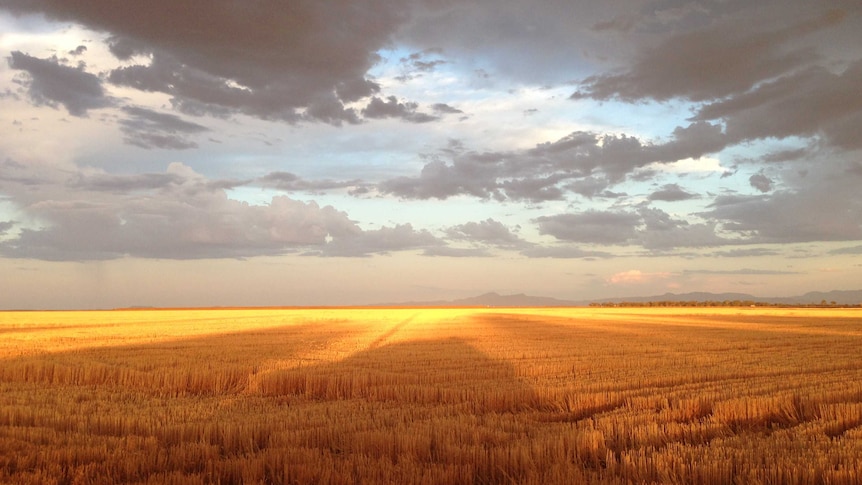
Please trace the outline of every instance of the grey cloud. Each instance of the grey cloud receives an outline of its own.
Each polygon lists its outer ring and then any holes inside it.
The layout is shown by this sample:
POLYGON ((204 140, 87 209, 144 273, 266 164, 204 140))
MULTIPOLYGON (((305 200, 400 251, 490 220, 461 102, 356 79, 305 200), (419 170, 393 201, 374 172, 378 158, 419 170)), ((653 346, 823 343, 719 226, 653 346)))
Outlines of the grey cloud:
POLYGON ((719 196, 700 216, 720 223, 725 230, 738 233, 744 243, 782 243, 823 241, 862 240, 862 201, 857 197, 858 187, 851 181, 830 181, 826 184, 815 183, 808 187, 774 192, 768 195, 748 196, 719 196))
POLYGON ((482 198, 487 198, 496 192, 496 180, 500 172, 500 168, 496 162, 485 163, 472 159, 457 159, 450 165, 441 160, 435 160, 428 163, 423 167, 418 177, 400 177, 381 182, 378 188, 383 192, 406 198, 427 199, 433 198, 442 199, 461 194, 467 194, 482 198))
POLYGON ((530 258, 576 259, 584 259, 589 260, 613 258, 611 253, 601 251, 587 250, 571 246, 541 246, 537 245, 523 250, 522 249, 521 254, 530 258))
POLYGON ((852 255, 857 255, 862 254, 862 246, 855 246, 851 247, 840 248, 830 251, 830 254, 841 255, 849 254, 852 255))
POLYGON ((817 55, 809 50, 789 47, 792 42, 801 36, 834 26, 843 20, 847 14, 839 10, 798 21, 791 25, 767 31, 756 30, 747 25, 741 25, 735 17, 713 27, 672 35, 656 46, 648 47, 636 58, 632 67, 621 72, 588 77, 573 97, 605 100, 615 98, 627 101, 635 101, 646 98, 664 100, 679 97, 695 101, 706 101, 747 91, 758 83, 789 72, 813 61, 817 55))
POLYGON ((461 110, 444 103, 436 103, 431 106, 431 108, 434 112, 440 114, 462 114, 465 113, 461 110))
POLYGON ((396 79, 402 82, 406 82, 420 76, 424 73, 433 72, 437 66, 446 64, 449 62, 442 59, 436 59, 432 58, 433 55, 442 54, 441 50, 432 48, 419 52, 415 52, 406 57, 401 58, 399 61, 402 73, 396 79))
POLYGON ((435 256, 459 258, 490 257, 494 255, 485 248, 458 248, 446 246, 436 246, 434 247, 425 249, 422 255, 429 256, 435 256))
POLYGON ((775 256, 779 255, 779 252, 771 249, 761 248, 740 248, 738 249, 734 249, 722 251, 714 251, 710 256, 721 257, 735 258, 740 257, 752 257, 775 256))
POLYGON ((753 175, 749 178, 749 182, 752 187, 763 193, 766 193, 772 190, 773 181, 768 177, 762 173, 758 173, 753 175))
POLYGON ((377 230, 357 231, 344 237, 337 238, 323 246, 320 250, 311 254, 336 257, 358 257, 369 256, 373 254, 384 254, 398 251, 427 249, 442 246, 443 242, 426 230, 415 230, 410 223, 397 225, 393 227, 383 227, 377 230))
POLYGON ((307 180, 302 178, 295 174, 288 172, 273 172, 258 179, 258 183, 264 186, 286 191, 309 191, 313 192, 344 188, 350 188, 354 189, 366 186, 362 181, 358 180, 339 181, 329 180, 307 180))
POLYGON ((762 161, 769 163, 777 163, 797 160, 803 158, 811 152, 808 148, 802 148, 798 149, 784 150, 770 153, 762 157, 762 161))
POLYGON ((144 148, 181 149, 197 148, 197 144, 186 137, 208 131, 209 129, 201 125, 184 120, 176 115, 156 112, 145 108, 126 106, 121 109, 128 117, 119 121, 120 128, 124 134, 124 139, 126 143, 144 148))
POLYGON ((565 187, 571 191, 589 199, 596 197, 601 198, 616 198, 627 195, 623 193, 616 193, 606 190, 612 184, 606 177, 598 176, 590 176, 574 180, 565 187))
POLYGON ((9 221, 0 221, 0 236, 2 236, 6 234, 11 228, 15 226, 16 222, 11 220, 9 221))
POLYGON ((649 195, 649 200, 653 200, 666 201, 670 202, 688 200, 700 197, 696 194, 693 194, 686 191, 676 184, 667 184, 661 189, 656 191, 649 195))
POLYGON ((151 64, 122 68, 110 74, 111 82, 166 93, 177 98, 179 106, 190 100, 199 109, 209 105, 217 112, 223 109, 269 119, 299 120, 304 113, 311 117, 325 112, 324 121, 349 121, 350 110, 340 112, 347 118, 337 119, 337 110, 306 109, 325 100, 328 105, 354 101, 377 90, 378 86, 365 75, 378 59, 375 52, 386 45, 409 14, 410 4, 384 0, 362 0, 346 3, 304 1, 292 2, 288 9, 282 3, 270 0, 240 5, 230 0, 214 0, 203 10, 194 2, 181 1, 168 8, 157 2, 132 2, 119 9, 111 0, 89 0, 74 2, 59 0, 7 0, 4 7, 18 13, 42 13, 52 19, 74 22, 111 35, 109 46, 118 58, 129 60, 141 55, 151 59, 151 64))
POLYGON ((98 260, 119 258, 124 256, 170 259, 237 258, 300 252, 329 256, 363 256, 407 250, 424 250, 444 246, 442 242, 427 231, 414 229, 409 224, 364 231, 344 213, 330 206, 320 206, 314 202, 301 202, 286 196, 275 196, 267 205, 253 205, 229 198, 225 190, 246 182, 209 179, 178 163, 172 163, 164 173, 121 175, 98 173, 66 175, 67 181, 42 182, 38 194, 20 184, 4 185, 27 215, 44 222, 44 229, 23 228, 13 237, 0 241, 0 255, 12 258, 31 258, 47 260, 98 260))
MULTIPOLYGON (((727 136, 733 141, 741 141, 773 137, 780 138, 795 136, 805 137, 821 135, 833 146, 849 150, 862 149, 858 128, 862 122, 862 98, 857 87, 862 83, 862 59, 847 67, 843 72, 836 74, 822 67, 814 67, 789 74, 762 84, 751 91, 705 105, 699 110, 694 119, 699 120, 723 120, 726 125, 727 136)), ((786 159, 787 155, 796 156, 805 154, 791 152, 778 160, 786 159)))
POLYGON ((313 203, 304 203, 284 197, 274 197, 269 206, 253 206, 226 198, 222 192, 199 193, 195 198, 125 198, 120 201, 88 202, 46 200, 28 207, 27 211, 53 223, 50 227, 37 230, 23 229, 18 238, 0 243, 0 253, 7 257, 18 257, 51 260, 93 260, 118 258, 126 255, 147 258, 185 259, 243 257, 268 254, 282 254, 306 245, 323 245, 328 234, 342 235, 359 230, 343 214, 328 206, 322 208, 313 203))
POLYGON ((641 217, 634 213, 599 211, 592 210, 587 212, 544 216, 535 219, 540 233, 546 235, 550 235, 560 240, 593 244, 605 244, 622 245, 627 244, 634 240, 637 234, 636 229, 641 222, 641 217))
POLYGON ((735 241, 721 238, 717 235, 714 223, 693 224, 681 219, 675 219, 664 211, 646 206, 641 206, 635 210, 623 211, 605 211, 593 210, 577 213, 569 213, 539 217, 534 220, 540 233, 553 236, 558 240, 588 244, 615 245, 637 245, 652 251, 661 251, 683 247, 707 247, 734 244, 735 241))
POLYGON ((401 102, 394 96, 390 96, 384 100, 374 95, 362 111, 362 115, 368 118, 376 119, 391 118, 398 118, 415 123, 423 123, 437 120, 439 118, 425 113, 417 112, 418 104, 411 102, 401 102))
POLYGON ((500 222, 490 218, 477 222, 470 222, 450 227, 445 232, 446 236, 451 239, 507 248, 512 248, 522 246, 527 243, 515 234, 506 226, 500 222))
POLYGON ((543 201, 564 199, 566 189, 587 197, 616 197, 621 196, 606 189, 621 182, 648 164, 670 162, 692 157, 696 158, 717 148, 723 136, 720 126, 697 121, 686 127, 678 127, 669 141, 656 145, 643 142, 637 138, 624 135, 601 135, 585 132, 574 132, 554 142, 541 143, 530 149, 516 152, 490 152, 482 153, 458 151, 446 153, 452 157, 451 164, 438 157, 426 163, 417 177, 404 176, 380 182, 379 188, 382 192, 406 198, 426 199, 431 198, 443 199, 458 195, 469 195, 485 199, 543 201))
POLYGON ((67 53, 71 55, 78 56, 83 54, 87 51, 87 47, 83 45, 79 45, 74 49, 67 53))
POLYGON ((81 117, 86 116, 89 110, 102 108, 112 105, 112 100, 105 95, 100 78, 77 67, 71 67, 60 64, 56 57, 45 59, 36 58, 18 51, 13 51, 8 59, 11 68, 27 72, 29 78, 26 82, 30 98, 35 104, 52 106, 63 105, 71 115, 81 117))

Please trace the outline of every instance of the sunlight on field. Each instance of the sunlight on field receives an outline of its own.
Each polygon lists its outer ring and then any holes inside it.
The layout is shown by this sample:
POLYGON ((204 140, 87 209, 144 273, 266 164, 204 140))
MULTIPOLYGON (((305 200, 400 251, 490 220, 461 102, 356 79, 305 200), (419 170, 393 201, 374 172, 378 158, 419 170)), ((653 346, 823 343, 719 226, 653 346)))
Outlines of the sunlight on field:
POLYGON ((862 314, 858 310, 733 308, 420 309, 357 309, 271 309, 149 310, 94 312, 0 312, 0 483, 704 483, 861 483, 862 474, 862 314))

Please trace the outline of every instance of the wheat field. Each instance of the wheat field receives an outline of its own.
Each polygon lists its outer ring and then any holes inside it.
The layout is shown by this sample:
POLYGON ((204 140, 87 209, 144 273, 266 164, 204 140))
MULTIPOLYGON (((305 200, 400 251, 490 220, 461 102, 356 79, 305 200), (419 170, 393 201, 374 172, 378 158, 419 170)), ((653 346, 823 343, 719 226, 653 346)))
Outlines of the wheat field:
POLYGON ((0 312, 0 484, 80 484, 323 483, 330 484, 663 483, 722 484, 733 483, 862 484, 862 312, 851 309, 679 308, 474 309, 241 309, 74 312, 0 312))

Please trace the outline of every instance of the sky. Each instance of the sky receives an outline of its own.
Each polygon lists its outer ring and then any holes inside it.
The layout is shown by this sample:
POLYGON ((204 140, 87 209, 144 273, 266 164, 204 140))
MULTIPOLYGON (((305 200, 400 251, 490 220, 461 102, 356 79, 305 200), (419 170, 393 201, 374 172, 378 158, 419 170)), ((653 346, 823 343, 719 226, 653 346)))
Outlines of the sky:
POLYGON ((138 306, 350 305, 463 298, 491 291, 581 300, 703 291, 779 296, 862 287, 862 3, 854 1, 746 0, 699 1, 623 0, 599 2, 488 0, 290 0, 179 0, 118 3, 111 0, 0 0, 0 309, 112 308, 138 306))

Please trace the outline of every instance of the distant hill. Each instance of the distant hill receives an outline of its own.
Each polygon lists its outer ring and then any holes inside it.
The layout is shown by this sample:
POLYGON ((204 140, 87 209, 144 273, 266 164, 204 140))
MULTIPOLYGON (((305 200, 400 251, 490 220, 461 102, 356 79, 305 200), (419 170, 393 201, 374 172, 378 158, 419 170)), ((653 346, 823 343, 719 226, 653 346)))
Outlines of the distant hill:
POLYGON ((420 301, 405 302, 394 304, 382 304, 377 306, 431 307, 446 307, 450 306, 455 307, 558 307, 585 306, 587 303, 558 299, 549 297, 533 296, 522 294, 502 295, 495 292, 490 292, 478 296, 452 300, 420 301))
POLYGON ((652 296, 597 299, 577 301, 521 294, 502 295, 495 292, 486 293, 478 296, 460 299, 419 302, 406 302, 394 304, 386 304, 378 306, 431 307, 447 306, 462 307, 560 307, 587 306, 593 303, 643 303, 664 301, 668 302, 707 301, 749 301, 754 303, 800 305, 819 304, 824 301, 828 304, 834 303, 840 305, 855 305, 862 304, 862 290, 836 291, 825 292, 809 292, 803 295, 788 297, 759 297, 744 293, 725 293, 693 292, 680 294, 670 293, 652 296))
POLYGON ((824 301, 841 305, 853 305, 862 303, 862 290, 842 291, 834 291, 825 292, 809 292, 803 295, 787 297, 760 297, 743 293, 722 293, 694 292, 681 294, 667 293, 655 296, 600 299, 592 302, 599 303, 619 302, 642 303, 653 301, 669 301, 673 302, 694 301, 749 301, 757 303, 798 305, 819 304, 824 301))

